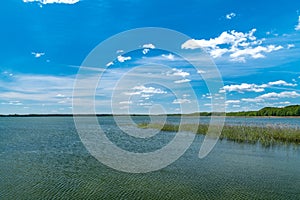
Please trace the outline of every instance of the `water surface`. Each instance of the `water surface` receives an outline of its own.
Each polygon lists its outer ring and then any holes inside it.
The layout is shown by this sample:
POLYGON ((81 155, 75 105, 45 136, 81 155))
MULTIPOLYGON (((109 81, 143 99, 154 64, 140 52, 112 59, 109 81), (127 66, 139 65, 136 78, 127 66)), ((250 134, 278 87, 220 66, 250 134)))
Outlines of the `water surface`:
MULTIPOLYGON (((269 148, 265 148, 259 145, 240 144, 224 140, 218 142, 213 151, 205 159, 198 159, 198 153, 203 137, 198 135, 192 145, 180 159, 167 167, 158 171, 144 174, 130 174, 117 171, 107 167, 99 162, 89 154, 81 142, 75 128, 72 117, 2 117, 0 121, 0 199, 149 199, 255 199, 300 199, 300 152, 298 147, 292 146, 276 146, 269 148)), ((154 151, 165 145, 173 138, 174 134, 170 133, 160 133, 151 139, 133 139, 120 131, 114 122, 112 117, 100 117, 99 122, 106 131, 108 137, 122 148, 138 152, 154 151)), ((290 126, 299 126, 299 118, 289 119, 227 118, 227 124, 268 124, 290 126)), ((145 117, 134 117, 135 122, 144 122, 150 120, 145 117)), ((179 117, 170 117, 169 122, 175 123, 179 122, 179 117)), ((124 127, 127 124, 124 118, 124 127)))

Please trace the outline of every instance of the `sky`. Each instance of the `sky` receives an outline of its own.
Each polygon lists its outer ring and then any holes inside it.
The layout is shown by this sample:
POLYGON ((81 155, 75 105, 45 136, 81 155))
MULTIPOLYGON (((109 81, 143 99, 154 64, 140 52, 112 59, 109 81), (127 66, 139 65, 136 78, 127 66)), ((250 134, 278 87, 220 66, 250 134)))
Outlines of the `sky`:
MULTIPOLYGON (((31 113, 42 114, 71 113, 75 110, 71 102, 79 99, 82 104, 90 104, 82 94, 73 94, 75 81, 81 69, 89 70, 89 77, 84 80, 87 85, 101 76, 95 87, 94 96, 89 98, 95 100, 95 112, 100 113, 172 113, 206 111, 211 111, 215 103, 212 99, 223 101, 227 111, 257 110, 267 106, 281 107, 300 103, 300 0, 285 1, 229 0, 143 1, 135 0, 10 0, 0 2, 0 23, 2 27, 0 33, 0 114, 27 114, 31 113), (112 43, 116 51, 107 55, 114 59, 101 66, 82 66, 85 60, 95 48, 104 41, 122 32, 143 27, 154 27, 170 29, 184 34, 190 38, 185 41, 172 41, 184 56, 159 48, 160 44, 149 40, 136 46, 136 50, 128 52, 124 51, 124 43, 112 43), (221 75, 222 85, 213 92, 209 89, 208 81, 217 75, 215 67, 221 75), (193 60, 198 59, 200 68, 195 68, 186 58, 193 60), (195 58, 194 52, 201 52, 203 56, 195 58)), ((135 36, 126 42, 134 44, 135 36)), ((104 55, 99 55, 99 63, 103 59, 104 55)), ((170 39, 166 37, 161 41, 170 39)), ((160 38, 159 33, 155 37, 160 38)))

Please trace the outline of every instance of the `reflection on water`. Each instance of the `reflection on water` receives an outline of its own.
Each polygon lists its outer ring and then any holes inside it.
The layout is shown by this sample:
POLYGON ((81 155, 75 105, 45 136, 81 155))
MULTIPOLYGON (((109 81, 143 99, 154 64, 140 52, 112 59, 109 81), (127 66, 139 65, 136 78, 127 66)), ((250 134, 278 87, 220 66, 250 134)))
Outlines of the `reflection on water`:
MULTIPOLYGON (((129 174, 116 171, 105 166, 89 155, 77 135, 72 117, 48 117, 31 118, 0 118, 0 199, 45 199, 49 198, 76 199, 198 199, 202 198, 225 199, 255 198, 272 199, 300 199, 300 152, 298 147, 290 146, 277 146, 270 148, 263 148, 259 145, 239 144, 223 140, 218 142, 214 150, 203 160, 198 159, 198 153, 203 137, 198 135, 193 144, 181 158, 169 166, 161 170, 145 174, 129 174)), ((111 140, 117 143, 124 140, 129 142, 117 144, 121 147, 139 152, 144 151, 151 151, 160 148, 171 140, 174 134, 170 133, 160 133, 151 138, 141 138, 134 140, 120 131, 111 117, 100 117, 99 122, 111 140)), ((227 118, 227 124, 276 124, 292 126, 299 126, 300 119, 263 119, 227 118)), ((135 117, 135 122, 144 122, 150 119, 143 117, 135 117)), ((169 122, 178 123, 179 117, 170 117, 169 122)), ((124 119, 124 126, 130 130, 128 124, 124 119)), ((208 117, 200 120, 208 122, 208 117)), ((191 123, 196 119, 191 118, 191 123)))

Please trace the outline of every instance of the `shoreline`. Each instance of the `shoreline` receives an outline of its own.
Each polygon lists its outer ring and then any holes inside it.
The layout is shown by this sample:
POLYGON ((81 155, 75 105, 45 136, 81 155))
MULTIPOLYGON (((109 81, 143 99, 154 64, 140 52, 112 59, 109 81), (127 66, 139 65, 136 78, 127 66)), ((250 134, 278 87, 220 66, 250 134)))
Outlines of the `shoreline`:
MULTIPOLYGON (((114 114, 116 115, 110 114, 80 114, 76 115, 70 114, 23 114, 25 115, 21 114, 20 115, 16 114, 10 115, 12 114, 7 114, 9 115, 0 115, 0 117, 93 117, 95 116, 100 117, 104 117, 123 116, 129 116, 133 117, 144 116, 165 116, 161 114, 154 115, 140 114, 114 114)), ((214 117, 219 118, 217 117, 232 118, 267 118, 271 119, 282 118, 300 118, 300 116, 226 116, 228 115, 222 116, 218 115, 214 116, 215 115, 209 116, 198 115, 182 114, 166 114, 166 116, 173 117, 208 117, 206 118, 214 117)))

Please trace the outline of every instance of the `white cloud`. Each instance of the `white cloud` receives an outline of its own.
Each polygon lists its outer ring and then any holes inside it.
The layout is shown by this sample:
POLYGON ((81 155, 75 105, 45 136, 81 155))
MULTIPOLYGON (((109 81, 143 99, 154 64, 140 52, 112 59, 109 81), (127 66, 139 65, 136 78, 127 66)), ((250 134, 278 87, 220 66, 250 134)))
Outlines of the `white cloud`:
POLYGON ((7 71, 2 71, 4 72, 0 73, 6 76, 13 77, 14 75, 14 74, 7 71))
POLYGON ((264 88, 262 88, 259 86, 255 84, 251 84, 243 83, 239 85, 227 85, 222 88, 224 91, 233 92, 231 91, 244 92, 246 91, 251 92, 263 92, 264 90, 264 88))
POLYGON ((298 85, 296 84, 290 83, 286 83, 288 82, 281 80, 277 80, 279 81, 269 82, 268 85, 273 86, 292 86, 293 87, 298 85))
POLYGON ((40 52, 42 53, 34 52, 30 53, 33 55, 34 55, 35 58, 39 58, 45 55, 45 53, 40 52))
POLYGON ((207 40, 203 39, 197 40, 194 39, 186 41, 182 46, 183 49, 187 49, 206 48, 210 48, 215 49, 220 45, 226 45, 224 44, 235 46, 233 47, 242 46, 247 46, 250 44, 246 43, 248 40, 253 41, 257 40, 254 36, 255 31, 256 33, 256 29, 253 29, 247 33, 237 32, 233 30, 229 32, 226 31, 222 33, 216 38, 207 40))
POLYGON ((149 94, 142 94, 141 97, 147 99, 148 99, 153 95, 149 94))
POLYGON ((57 94, 56 97, 60 98, 64 98, 66 96, 62 94, 57 94))
POLYGON ((142 52, 145 56, 150 50, 150 49, 154 49, 155 47, 156 46, 150 43, 148 44, 144 44, 142 47, 144 48, 142 52))
POLYGON ((239 106, 241 105, 232 105, 232 107, 237 108, 241 107, 239 106))
POLYGON ((292 102, 286 101, 284 102, 279 102, 276 104, 290 104, 292 102))
POLYGON ((289 49, 294 48, 296 46, 293 44, 288 44, 287 47, 289 49))
POLYGON ((245 62, 245 58, 248 56, 249 56, 255 59, 262 58, 263 58, 266 56, 261 53, 270 53, 270 52, 279 50, 283 48, 284 47, 280 46, 269 45, 265 47, 261 46, 258 46, 254 48, 247 48, 239 50, 236 50, 234 53, 230 54, 230 56, 234 62, 235 61, 245 62))
POLYGON ((286 91, 279 93, 273 92, 264 94, 254 98, 244 98, 240 100, 247 102, 251 102, 255 103, 262 102, 266 100, 276 100, 280 98, 295 98, 300 97, 300 94, 295 91, 289 92, 291 91, 286 91))
POLYGON ((300 94, 294 91, 290 92, 286 91, 285 92, 277 93, 273 92, 265 94, 262 95, 257 98, 259 98, 263 99, 276 98, 295 98, 300 96, 300 94))
POLYGON ((254 35, 257 29, 253 29, 247 33, 239 32, 234 31, 236 30, 222 32, 218 37, 207 40, 203 39, 197 40, 193 39, 189 40, 182 44, 181 49, 191 49, 204 48, 211 56, 215 58, 219 58, 226 54, 230 56, 231 61, 240 62, 245 62, 247 58, 254 58, 252 59, 264 58, 265 56, 264 54, 279 50, 283 48, 282 46, 269 45, 267 46, 261 46, 261 45, 265 39, 257 39, 254 35))
POLYGON ((185 78, 185 77, 190 75, 190 73, 186 72, 181 69, 179 69, 173 68, 172 71, 167 73, 167 76, 179 76, 185 78))
POLYGON ((120 55, 117 57, 117 58, 119 62, 123 63, 124 62, 128 60, 131 60, 131 57, 130 56, 126 57, 124 57, 120 55))
POLYGON ((0 100, 10 101, 10 105, 18 104, 19 106, 21 102, 26 106, 29 104, 41 105, 41 103, 49 105, 55 105, 63 101, 66 103, 71 104, 70 96, 72 96, 73 87, 74 83, 74 77, 69 77, 42 75, 27 75, 17 74, 8 82, 3 81, 5 80, 0 80, 0 84, 5 91, 0 92, 0 100))
POLYGON ((227 99, 226 104, 236 104, 240 103, 240 100, 228 100, 227 99))
POLYGON ((227 91, 230 92, 234 91, 241 92, 262 92, 266 90, 264 89, 269 87, 276 86, 289 86, 294 87, 298 85, 296 84, 290 83, 286 83, 288 82, 281 80, 277 80, 279 81, 270 82, 266 84, 256 85, 258 84, 253 84, 243 83, 239 85, 238 84, 232 85, 226 85, 222 88, 221 88, 220 92, 222 93, 227 91))
POLYGON ((112 62, 110 62, 106 64, 106 67, 112 66, 114 63, 112 62))
POLYGON ((3 105, 7 105, 20 106, 24 104, 19 101, 10 101, 8 102, 4 102, 0 103, 3 105))
POLYGON ((154 49, 155 47, 156 46, 150 43, 148 44, 144 44, 142 47, 146 49, 154 49))
POLYGON ((125 105, 123 104, 128 105, 134 103, 131 101, 122 101, 120 102, 118 103, 120 104, 122 104, 125 105))
POLYGON ((205 74, 207 72, 203 70, 197 70, 197 73, 200 74, 205 74))
POLYGON ((116 52, 117 54, 122 53, 125 51, 123 50, 117 50, 116 52))
POLYGON ((191 101, 187 99, 176 99, 171 103, 176 104, 192 103, 191 102, 191 101))
POLYGON ((173 82, 175 83, 184 83, 192 81, 189 79, 180 79, 182 80, 177 80, 173 82))
POLYGON ((45 5, 46 4, 51 4, 55 3, 62 4, 75 4, 79 2, 81 0, 23 0, 24 3, 37 2, 45 5))
POLYGON ((232 12, 233 13, 230 13, 226 15, 226 19, 230 19, 229 20, 235 17, 236 15, 236 14, 232 12))
POLYGON ((150 87, 146 87, 142 85, 143 86, 136 86, 132 88, 133 92, 126 92, 123 94, 128 95, 139 95, 143 94, 141 95, 148 94, 166 94, 167 92, 158 88, 150 87))
POLYGON ((152 106, 154 104, 150 103, 139 103, 140 106, 152 106))
POLYGON ((263 100, 264 99, 256 98, 242 98, 241 100, 245 102, 249 102, 254 103, 262 102, 263 100))
POLYGON ((170 53, 170 54, 167 55, 163 54, 162 53, 162 57, 167 58, 169 60, 174 60, 175 58, 175 56, 174 55, 170 53))
POLYGON ((298 23, 295 27, 296 32, 297 31, 300 30, 300 15, 298 18, 298 23))
POLYGON ((224 48, 225 49, 215 48, 217 49, 212 49, 210 52, 210 54, 213 58, 217 58, 222 56, 224 54, 228 52, 229 52, 229 50, 224 48))
POLYGON ((142 53, 145 55, 146 54, 151 50, 147 49, 143 49, 142 53))

